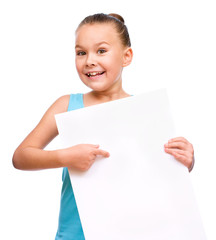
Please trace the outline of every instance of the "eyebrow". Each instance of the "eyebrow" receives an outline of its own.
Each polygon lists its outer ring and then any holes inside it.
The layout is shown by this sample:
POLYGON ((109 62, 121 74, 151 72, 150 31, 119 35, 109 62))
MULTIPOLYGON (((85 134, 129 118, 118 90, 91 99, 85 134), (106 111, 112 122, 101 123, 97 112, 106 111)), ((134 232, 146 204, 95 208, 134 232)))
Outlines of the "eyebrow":
MULTIPOLYGON (((98 45, 105 44, 110 45, 108 42, 104 41, 101 42, 97 43, 96 42, 95 46, 100 46, 98 45)), ((76 48, 82 48, 82 46, 77 44, 75 47, 76 48)))

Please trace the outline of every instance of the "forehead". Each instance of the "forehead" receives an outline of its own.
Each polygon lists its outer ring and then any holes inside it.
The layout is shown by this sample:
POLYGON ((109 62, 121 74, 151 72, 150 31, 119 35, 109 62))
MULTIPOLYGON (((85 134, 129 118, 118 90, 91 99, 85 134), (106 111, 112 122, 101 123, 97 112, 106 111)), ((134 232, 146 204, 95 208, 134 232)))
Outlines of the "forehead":
POLYGON ((100 42, 105 41, 111 43, 109 44, 115 43, 119 41, 119 37, 117 32, 113 24, 111 23, 96 23, 92 24, 86 24, 82 26, 77 30, 76 35, 76 44, 78 44, 89 43, 100 42))

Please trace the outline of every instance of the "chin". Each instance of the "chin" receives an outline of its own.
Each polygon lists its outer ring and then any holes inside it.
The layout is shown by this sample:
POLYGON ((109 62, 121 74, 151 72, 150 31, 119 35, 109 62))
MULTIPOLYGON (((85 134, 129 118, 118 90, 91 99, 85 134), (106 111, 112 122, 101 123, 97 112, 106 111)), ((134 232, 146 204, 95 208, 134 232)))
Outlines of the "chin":
POLYGON ((102 92, 107 90, 111 87, 109 86, 105 86, 102 84, 85 84, 85 85, 94 91, 98 92, 102 92))
POLYGON ((106 88, 96 87, 89 87, 92 91, 97 92, 103 92, 109 89, 106 88))

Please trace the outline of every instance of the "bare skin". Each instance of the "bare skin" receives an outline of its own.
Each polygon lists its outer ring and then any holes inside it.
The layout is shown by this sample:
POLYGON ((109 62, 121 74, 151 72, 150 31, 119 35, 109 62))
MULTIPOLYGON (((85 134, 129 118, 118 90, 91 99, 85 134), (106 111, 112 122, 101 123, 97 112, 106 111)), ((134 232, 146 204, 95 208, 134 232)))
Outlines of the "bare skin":
POLYGON ((174 156, 176 160, 177 160, 183 164, 191 171, 194 163, 194 152, 193 145, 184 138, 182 137, 178 137, 176 138, 170 139, 164 146, 165 152, 170 154, 174 156))
MULTIPOLYGON (((133 53, 130 47, 123 46, 115 29, 112 24, 94 24, 82 26, 76 33, 76 67, 81 80, 87 86, 93 90, 88 93, 84 94, 83 100, 85 107, 118 99, 131 96, 127 93, 122 89, 122 74, 123 68, 129 65, 132 61, 133 53), (88 76, 88 73, 101 72, 100 76, 88 76), (97 36, 95 32, 101 32, 97 36)), ((83 171, 87 170, 92 166, 98 154, 104 157, 109 157, 110 153, 105 150, 99 148, 99 145, 84 143, 80 144, 64 149, 49 151, 43 150, 48 143, 58 135, 58 132, 54 116, 56 114, 66 112, 68 107, 69 99, 70 95, 65 95, 56 100, 44 115, 39 123, 17 148, 13 156, 13 164, 15 168, 26 170, 36 170, 52 168, 67 167, 83 171)), ((174 138, 165 145, 165 151, 173 156, 190 170, 193 163, 193 146, 184 138, 174 138)))
POLYGON ((15 152, 13 156, 13 164, 15 168, 23 170, 38 170, 52 168, 67 167, 71 167, 77 169, 81 171, 85 171, 89 169, 94 162, 97 155, 101 155, 105 157, 109 157, 109 152, 99 149, 99 145, 89 144, 81 144, 70 147, 70 148, 51 151, 42 150, 52 139, 58 135, 58 132, 55 120, 54 115, 58 113, 66 112, 69 100, 69 94, 58 99, 47 111, 39 123, 35 128, 24 140, 18 147, 15 152))

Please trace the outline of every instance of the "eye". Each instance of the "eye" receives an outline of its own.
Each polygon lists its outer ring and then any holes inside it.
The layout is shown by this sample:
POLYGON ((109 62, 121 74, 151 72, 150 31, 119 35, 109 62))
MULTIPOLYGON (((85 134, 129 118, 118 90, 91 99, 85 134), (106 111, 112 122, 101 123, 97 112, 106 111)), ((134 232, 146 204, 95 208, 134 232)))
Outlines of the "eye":
POLYGON ((78 56, 82 56, 86 54, 84 51, 78 51, 77 54, 78 56))
POLYGON ((100 54, 102 54, 106 52, 106 50, 104 49, 99 49, 98 52, 100 54))

